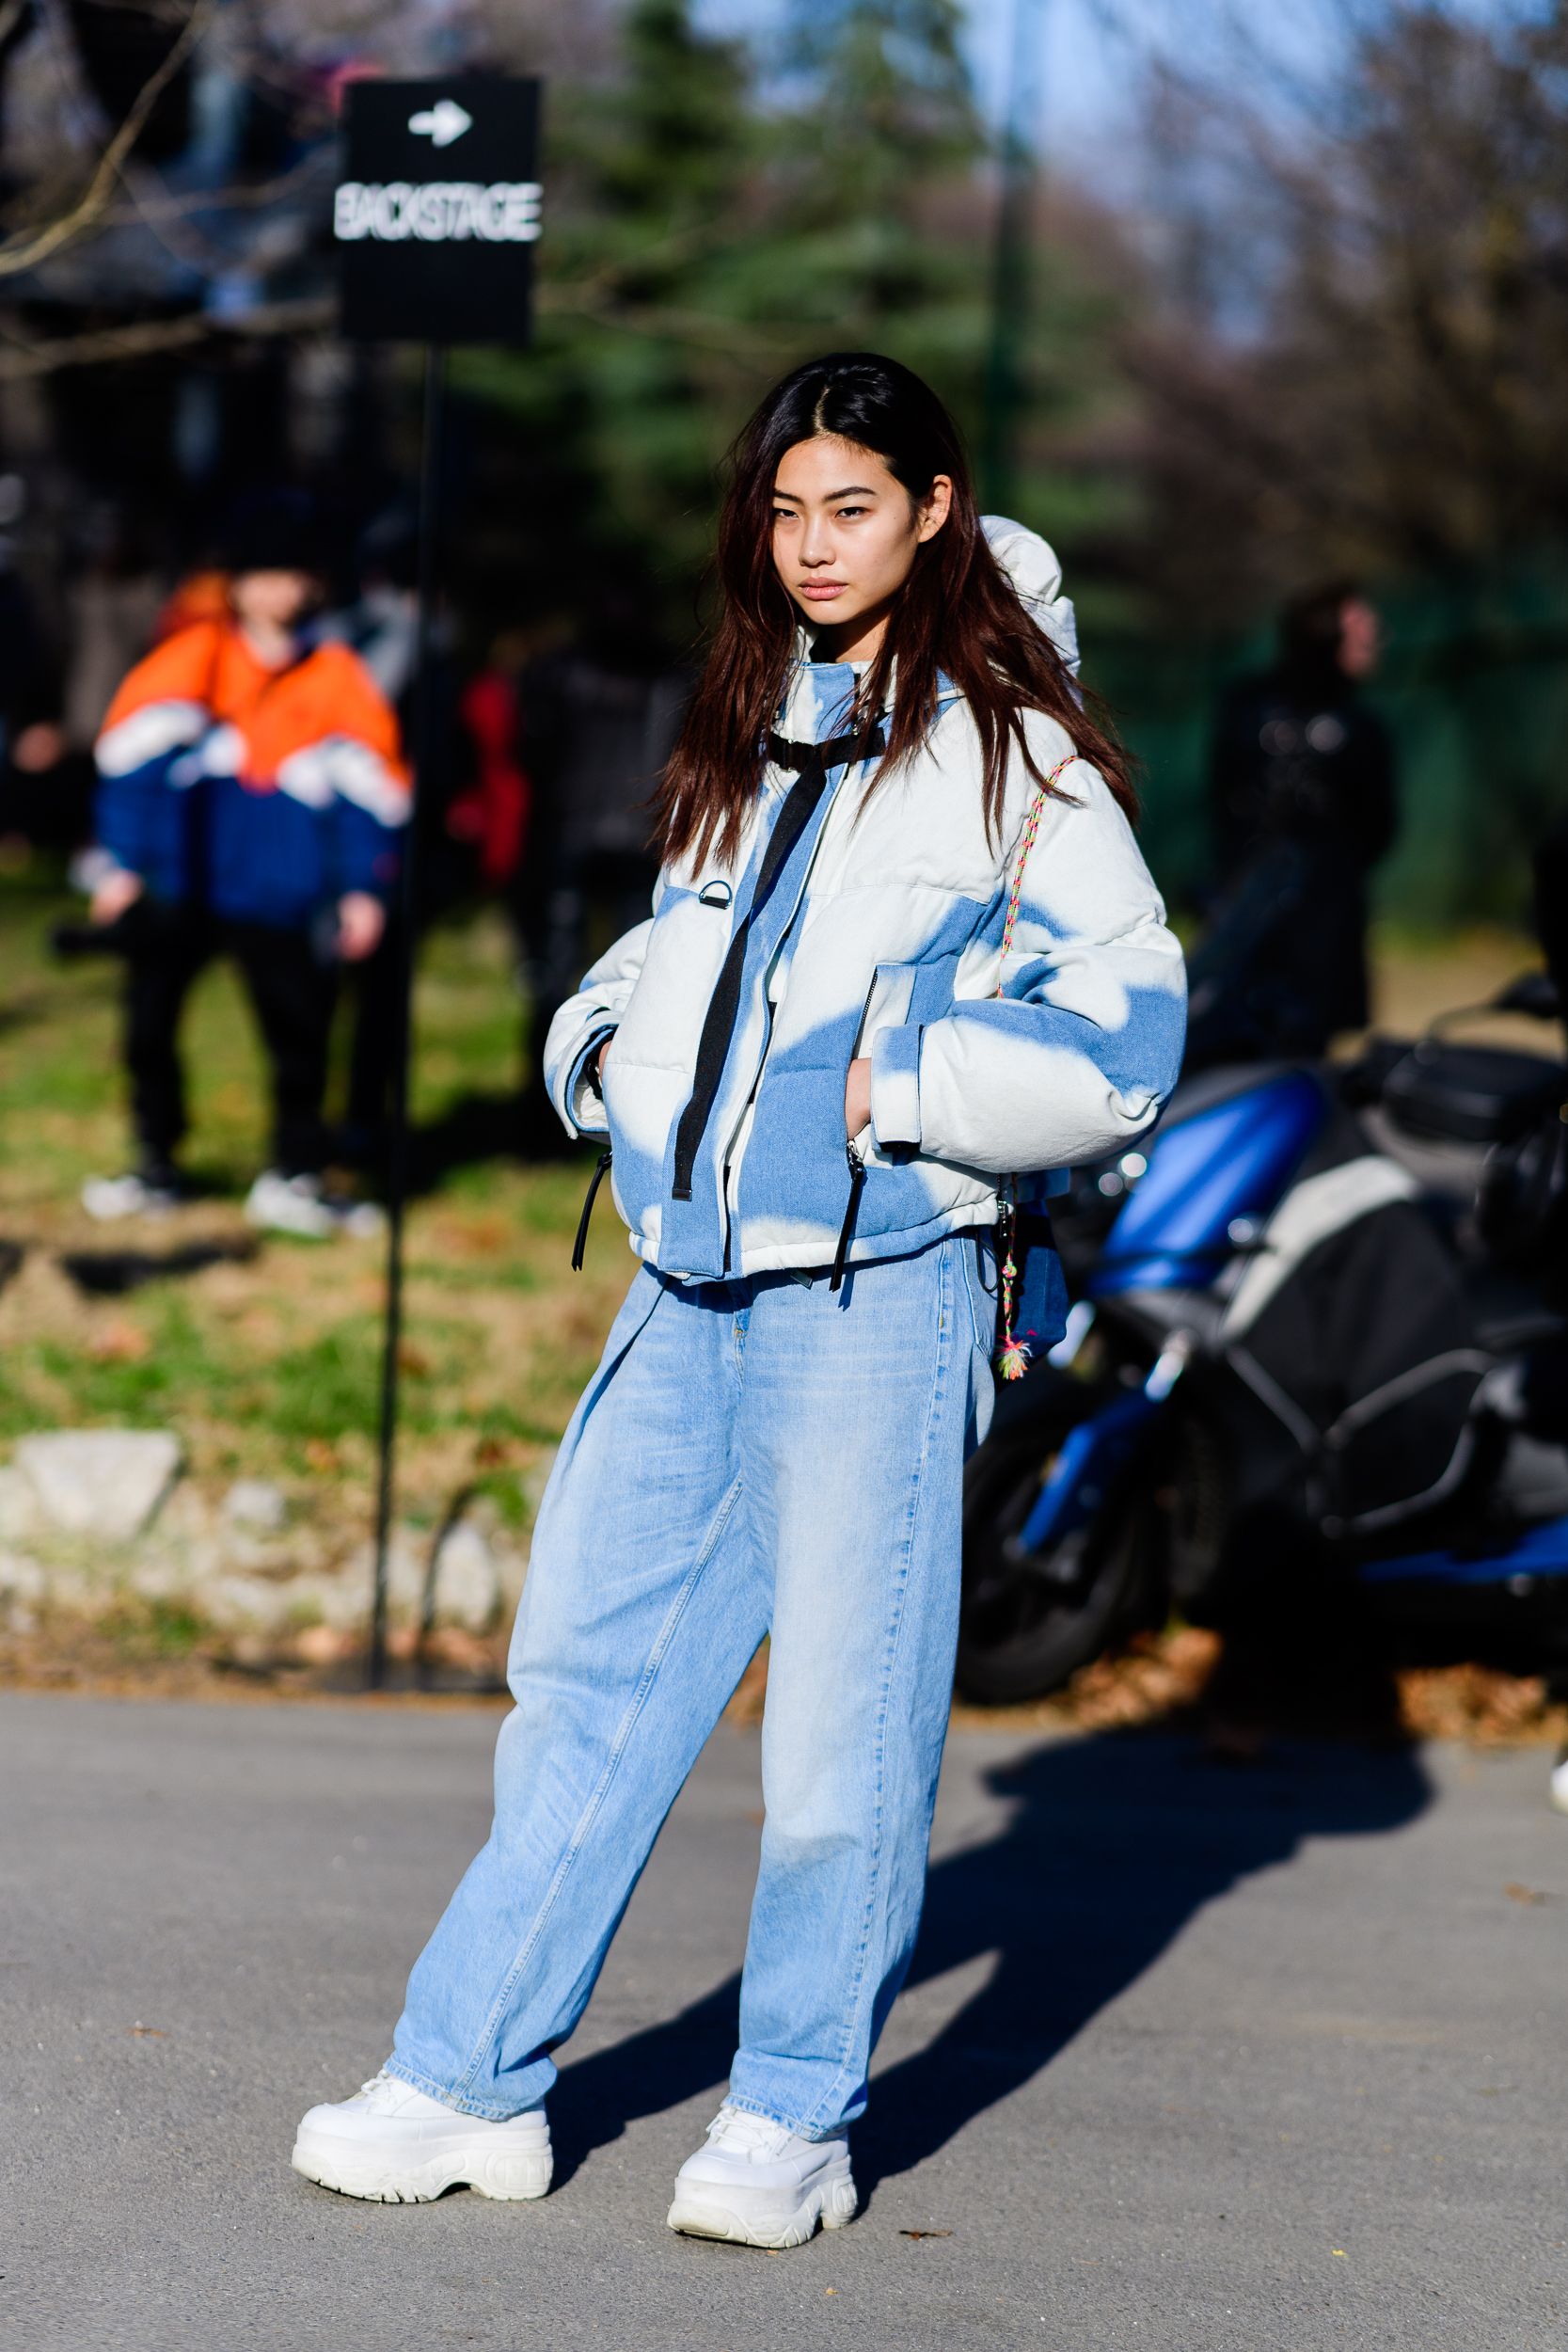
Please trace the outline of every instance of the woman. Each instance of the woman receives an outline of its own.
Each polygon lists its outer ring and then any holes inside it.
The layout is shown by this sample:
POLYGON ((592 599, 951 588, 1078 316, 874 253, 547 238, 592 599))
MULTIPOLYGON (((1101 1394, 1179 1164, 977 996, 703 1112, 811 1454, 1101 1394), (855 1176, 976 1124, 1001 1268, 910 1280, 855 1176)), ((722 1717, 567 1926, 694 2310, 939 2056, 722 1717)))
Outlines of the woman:
MULTIPOLYGON (((415 1969, 388 2066, 355 2099, 308 2114, 293 2159, 311 2179, 362 2197, 424 2198, 457 2181, 504 2198, 543 2195, 550 2176, 544 2099, 660 1823, 760 1639, 772 1636, 762 1758, 767 1810, 728 2100, 677 2181, 670 2227, 778 2249, 854 2215, 847 2127, 864 2108, 869 2055, 908 1964, 918 1919, 957 1638, 961 1466, 989 1415, 998 1283, 989 1237, 1016 1184, 1132 1140, 1175 1081, 1182 1030, 1182 965, 1128 825, 1125 762, 986 541, 956 430, 928 389, 890 360, 839 354, 797 371, 767 398, 740 441, 719 536, 723 613, 657 805, 663 867, 654 914, 605 955, 552 1025, 546 1054, 552 1098, 572 1129, 611 1139, 614 1194, 642 1263, 561 1450, 541 1514, 511 1662, 515 1707, 499 1738, 495 1826, 415 1969)), ((1056 584, 1049 549, 1010 525, 997 543, 1047 596, 1056 584)))

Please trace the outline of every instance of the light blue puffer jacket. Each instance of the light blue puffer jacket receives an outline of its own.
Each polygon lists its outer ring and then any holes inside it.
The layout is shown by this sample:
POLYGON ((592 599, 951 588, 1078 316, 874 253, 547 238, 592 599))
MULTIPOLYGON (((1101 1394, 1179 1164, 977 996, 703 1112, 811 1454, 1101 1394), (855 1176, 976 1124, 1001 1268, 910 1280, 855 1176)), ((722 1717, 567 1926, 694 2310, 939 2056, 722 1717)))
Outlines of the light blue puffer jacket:
MULTIPOLYGON (((1055 1190, 1060 1171, 1132 1141, 1157 1115, 1180 1065, 1185 997, 1181 954, 1126 819, 1095 768, 1074 761, 1042 809, 1005 972, 1000 954, 1016 852, 1038 787, 1015 757, 999 842, 986 834, 978 738, 962 697, 947 692, 924 750, 867 793, 877 762, 839 760, 782 864, 768 850, 798 771, 769 763, 736 856, 665 869, 651 916, 599 960, 550 1025, 546 1081, 569 1129, 612 1142, 612 1190, 639 1258, 682 1279, 828 1266, 842 1246, 850 1264, 908 1252, 945 1233, 995 1222, 999 1180, 1020 1177, 1023 1195, 1055 1190), (847 1157, 843 1122, 847 1067, 860 1054, 873 1060, 871 1121, 847 1157), (608 1036, 601 1105, 588 1071, 608 1036)), ((841 739, 860 677, 849 666, 811 663, 802 645, 777 732, 798 747, 841 739)), ((1071 659, 1071 616, 1050 548, 1017 525, 987 521, 992 544, 1033 610, 1071 659)), ((1070 739, 1054 721, 1030 713, 1027 739, 1042 774, 1071 755, 1070 739)))

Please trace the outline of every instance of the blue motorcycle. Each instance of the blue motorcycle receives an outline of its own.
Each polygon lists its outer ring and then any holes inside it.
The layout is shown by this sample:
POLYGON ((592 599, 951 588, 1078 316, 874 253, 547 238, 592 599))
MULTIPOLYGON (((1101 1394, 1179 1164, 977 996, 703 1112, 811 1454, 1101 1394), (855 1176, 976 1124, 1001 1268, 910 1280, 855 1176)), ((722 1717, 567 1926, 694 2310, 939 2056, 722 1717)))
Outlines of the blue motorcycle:
MULTIPOLYGON (((1150 1140, 1081 1177, 1055 1224, 1072 1301, 1065 1337, 1016 1389, 1002 1390, 993 1432, 971 1462, 966 1487, 959 1689, 981 1703, 1017 1701, 1049 1692, 1099 1654, 1171 1614, 1220 1628, 1270 1626, 1284 1640, 1302 1611, 1352 1608, 1382 1629, 1390 1654, 1413 1660, 1479 1659, 1519 1672, 1559 1674, 1568 1663, 1568 1074, 1560 1058, 1455 1041, 1456 1013, 1415 1044, 1380 1041, 1352 1068, 1282 1061, 1216 1067, 1184 1079, 1150 1140)), ((1552 982, 1534 974, 1482 1009, 1560 1017, 1552 982)))

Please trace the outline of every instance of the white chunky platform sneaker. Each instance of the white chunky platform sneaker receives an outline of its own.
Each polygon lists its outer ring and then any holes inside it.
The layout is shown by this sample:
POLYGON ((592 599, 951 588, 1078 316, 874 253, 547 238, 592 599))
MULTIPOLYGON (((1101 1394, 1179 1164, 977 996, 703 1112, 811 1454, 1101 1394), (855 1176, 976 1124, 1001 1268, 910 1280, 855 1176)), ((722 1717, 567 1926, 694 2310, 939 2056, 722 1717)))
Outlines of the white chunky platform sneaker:
POLYGON ((460 2113, 382 2071, 346 2101, 314 2106, 301 2120, 292 2157, 293 2169, 326 2188, 365 2200, 394 2202, 427 2201, 462 2184, 496 2201, 543 2198, 551 2185, 552 2158, 547 2122, 543 2106, 501 2122, 460 2113))
POLYGON ((681 2167, 666 2224, 680 2233, 776 2249, 798 2247, 812 2237, 819 2221, 828 2230, 840 2229, 853 2218, 859 2203, 850 2170, 847 2134, 819 2140, 802 2139, 785 2126, 725 2103, 708 2130, 706 2144, 681 2167))

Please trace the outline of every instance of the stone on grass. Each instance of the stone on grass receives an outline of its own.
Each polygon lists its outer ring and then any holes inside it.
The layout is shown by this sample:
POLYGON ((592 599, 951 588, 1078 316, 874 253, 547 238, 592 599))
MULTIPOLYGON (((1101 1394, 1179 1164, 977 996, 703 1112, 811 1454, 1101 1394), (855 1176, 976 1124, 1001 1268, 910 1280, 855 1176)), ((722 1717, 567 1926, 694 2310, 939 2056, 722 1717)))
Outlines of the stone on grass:
POLYGON ((21 1439, 15 1449, 15 1464, 26 1475, 44 1519, 58 1532, 113 1542, 131 1542, 150 1524, 181 1470, 183 1454, 179 1439, 169 1432, 92 1429, 41 1433, 21 1439))
POLYGON ((483 1531, 470 1520, 460 1520, 442 1540, 436 1562, 435 1598, 437 1621, 455 1624, 475 1633, 488 1629, 501 1599, 500 1580, 494 1552, 483 1531))
POLYGON ((0 1549, 0 1600, 30 1602, 44 1598, 48 1581, 45 1570, 40 1563, 27 1556, 6 1549, 0 1549))
POLYGON ((294 1586, 240 1573, 222 1576, 204 1583, 191 1597, 214 1627, 225 1632, 278 1635, 289 1627, 299 1605, 294 1586))
POLYGON ((26 1635, 37 1629, 36 1604, 46 1596, 47 1577, 40 1564, 24 1555, 0 1549, 0 1624, 14 1635, 26 1635))
POLYGON ((0 1543, 24 1541, 38 1531, 40 1514, 31 1482, 21 1469, 12 1465, 0 1466, 0 1543))
POLYGON ((224 1517, 231 1524, 256 1534, 270 1534, 281 1533, 287 1524, 288 1505, 282 1490, 270 1481, 248 1478, 237 1481, 228 1491, 223 1503, 224 1517))

